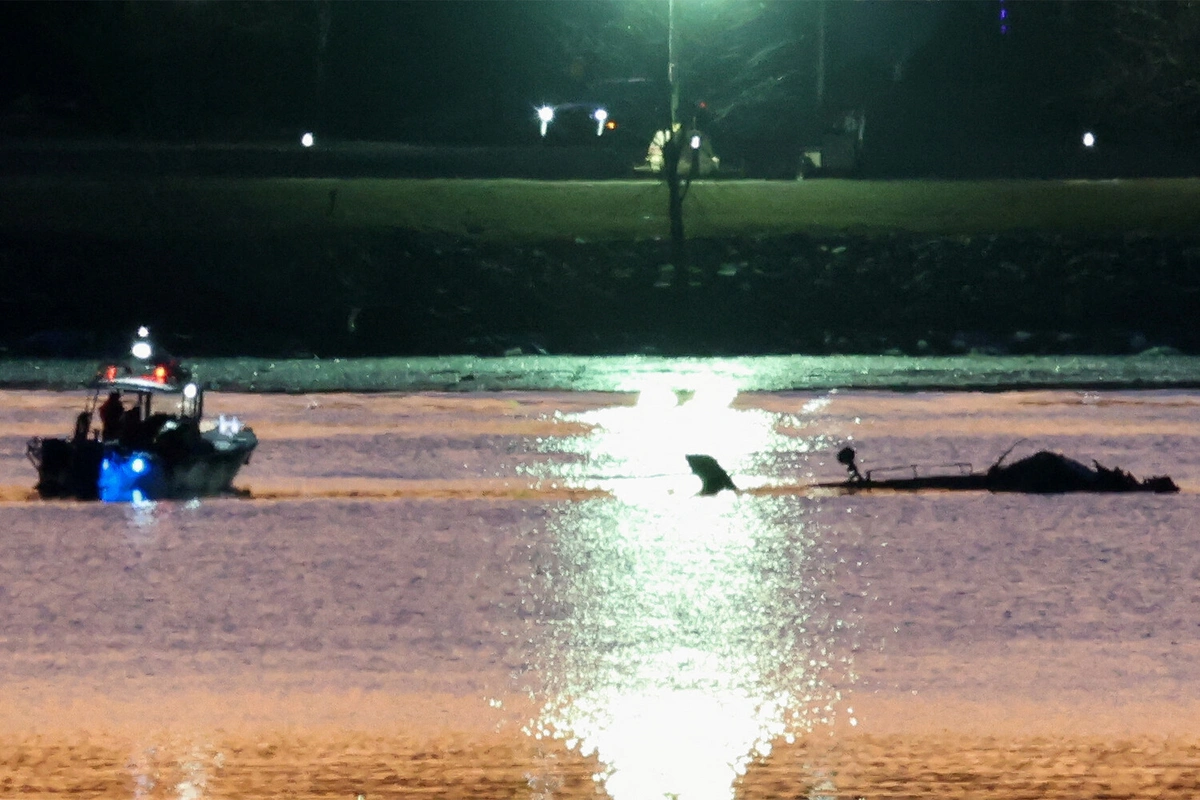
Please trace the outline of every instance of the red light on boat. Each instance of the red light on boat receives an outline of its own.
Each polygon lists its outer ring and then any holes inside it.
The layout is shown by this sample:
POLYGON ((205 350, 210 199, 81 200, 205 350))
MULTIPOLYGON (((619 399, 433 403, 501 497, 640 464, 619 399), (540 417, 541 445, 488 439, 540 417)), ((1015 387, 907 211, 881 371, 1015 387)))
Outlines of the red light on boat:
POLYGON ((161 383, 165 383, 167 376, 167 368, 159 364, 154 371, 154 380, 161 383))
POLYGON ((116 366, 110 365, 105 370, 105 380, 115 380, 117 374, 117 370, 116 366))

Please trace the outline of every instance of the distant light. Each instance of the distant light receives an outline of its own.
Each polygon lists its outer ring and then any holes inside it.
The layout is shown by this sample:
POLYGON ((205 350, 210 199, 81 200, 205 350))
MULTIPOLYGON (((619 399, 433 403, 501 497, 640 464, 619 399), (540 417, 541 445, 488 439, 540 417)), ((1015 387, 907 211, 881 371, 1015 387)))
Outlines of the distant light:
POLYGON ((1083 134, 1082 141, 1085 148, 1093 148, 1096 143, 1096 138, 1092 132, 1088 131, 1083 134))
POLYGON ((303 147, 307 148, 311 148, 315 142, 314 135, 310 132, 305 132, 301 137, 300 141, 303 147))
POLYGON ((604 125, 605 129, 610 130, 614 130, 619 126, 616 122, 612 120, 607 120, 604 125))
POLYGON ((146 360, 150 358, 152 354, 152 349, 150 343, 144 340, 139 340, 132 345, 131 352, 134 357, 141 360, 146 360))
POLYGON ((691 137, 690 144, 691 148, 695 150, 699 150, 701 146, 701 139, 700 135, 696 134, 691 137))
POLYGON ((544 138, 547 134, 548 126, 554 118, 554 109, 547 104, 537 109, 537 113, 540 123, 540 135, 544 138))
POLYGON ((146 467, 146 461, 141 457, 135 457, 130 464, 131 469, 135 474, 139 474, 145 471, 146 467))
POLYGON ((199 389, 195 383, 189 383, 184 386, 183 391, 184 397, 190 400, 196 398, 199 389))
POLYGON ((148 327, 144 326, 140 326, 137 331, 137 336, 144 339, 149 337, 149 331, 148 327))
POLYGON ((1000 26, 1000 30, 1001 34, 1007 34, 1009 31, 1009 26, 1006 24, 1004 24, 1000 26))
POLYGON ((603 108, 599 108, 594 112, 593 116, 596 121, 600 122, 604 122, 608 117, 608 112, 603 108))

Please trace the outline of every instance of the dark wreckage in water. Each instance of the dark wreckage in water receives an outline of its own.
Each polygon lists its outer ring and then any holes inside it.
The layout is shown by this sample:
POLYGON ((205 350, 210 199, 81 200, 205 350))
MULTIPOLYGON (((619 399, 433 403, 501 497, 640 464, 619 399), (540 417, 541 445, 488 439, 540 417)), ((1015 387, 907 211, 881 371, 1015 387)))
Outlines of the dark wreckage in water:
MULTIPOLYGON (((856 463, 856 451, 847 445, 838 452, 837 460, 847 468, 848 477, 844 481, 813 484, 811 488, 836 489, 852 492, 879 490, 886 491, 979 491, 1045 494, 1080 492, 1107 493, 1138 492, 1171 493, 1180 491, 1178 485, 1168 476, 1156 476, 1140 480, 1122 469, 1106 467, 1095 461, 1091 467, 1056 452, 1042 450, 1009 464, 1004 463, 1012 447, 984 472, 974 471, 969 464, 961 463, 926 469, 915 465, 860 471, 856 463)), ((731 478, 715 459, 707 455, 687 455, 690 470, 702 479, 701 495, 712 495, 724 490, 738 491, 731 478)))

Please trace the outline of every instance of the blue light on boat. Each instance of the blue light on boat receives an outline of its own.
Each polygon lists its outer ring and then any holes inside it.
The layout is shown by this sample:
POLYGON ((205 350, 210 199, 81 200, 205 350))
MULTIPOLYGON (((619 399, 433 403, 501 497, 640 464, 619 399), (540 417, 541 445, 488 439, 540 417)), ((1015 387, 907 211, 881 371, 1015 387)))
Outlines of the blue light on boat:
POLYGON ((160 467, 152 455, 143 451, 123 453, 114 449, 107 452, 102 460, 98 484, 98 491, 100 499, 105 502, 127 502, 142 503, 163 496, 163 478, 160 467))

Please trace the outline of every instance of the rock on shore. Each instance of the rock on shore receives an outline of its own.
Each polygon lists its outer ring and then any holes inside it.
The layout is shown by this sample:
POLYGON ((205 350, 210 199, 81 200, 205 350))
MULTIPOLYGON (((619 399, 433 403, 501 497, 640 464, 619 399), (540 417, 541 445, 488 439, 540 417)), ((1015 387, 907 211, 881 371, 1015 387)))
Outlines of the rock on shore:
POLYGON ((194 354, 422 355, 528 353, 710 355, 782 353, 1089 353, 1122 354, 1152 350, 1200 352, 1200 333, 1193 323, 1200 308, 1200 237, 1018 234, 942 237, 907 234, 849 234, 762 236, 688 241, 688 265, 671 265, 662 240, 619 242, 562 241, 511 245, 411 232, 396 234, 118 242, 81 237, 0 241, 0 344, 12 355, 88 355, 143 321, 180 338, 194 354))

